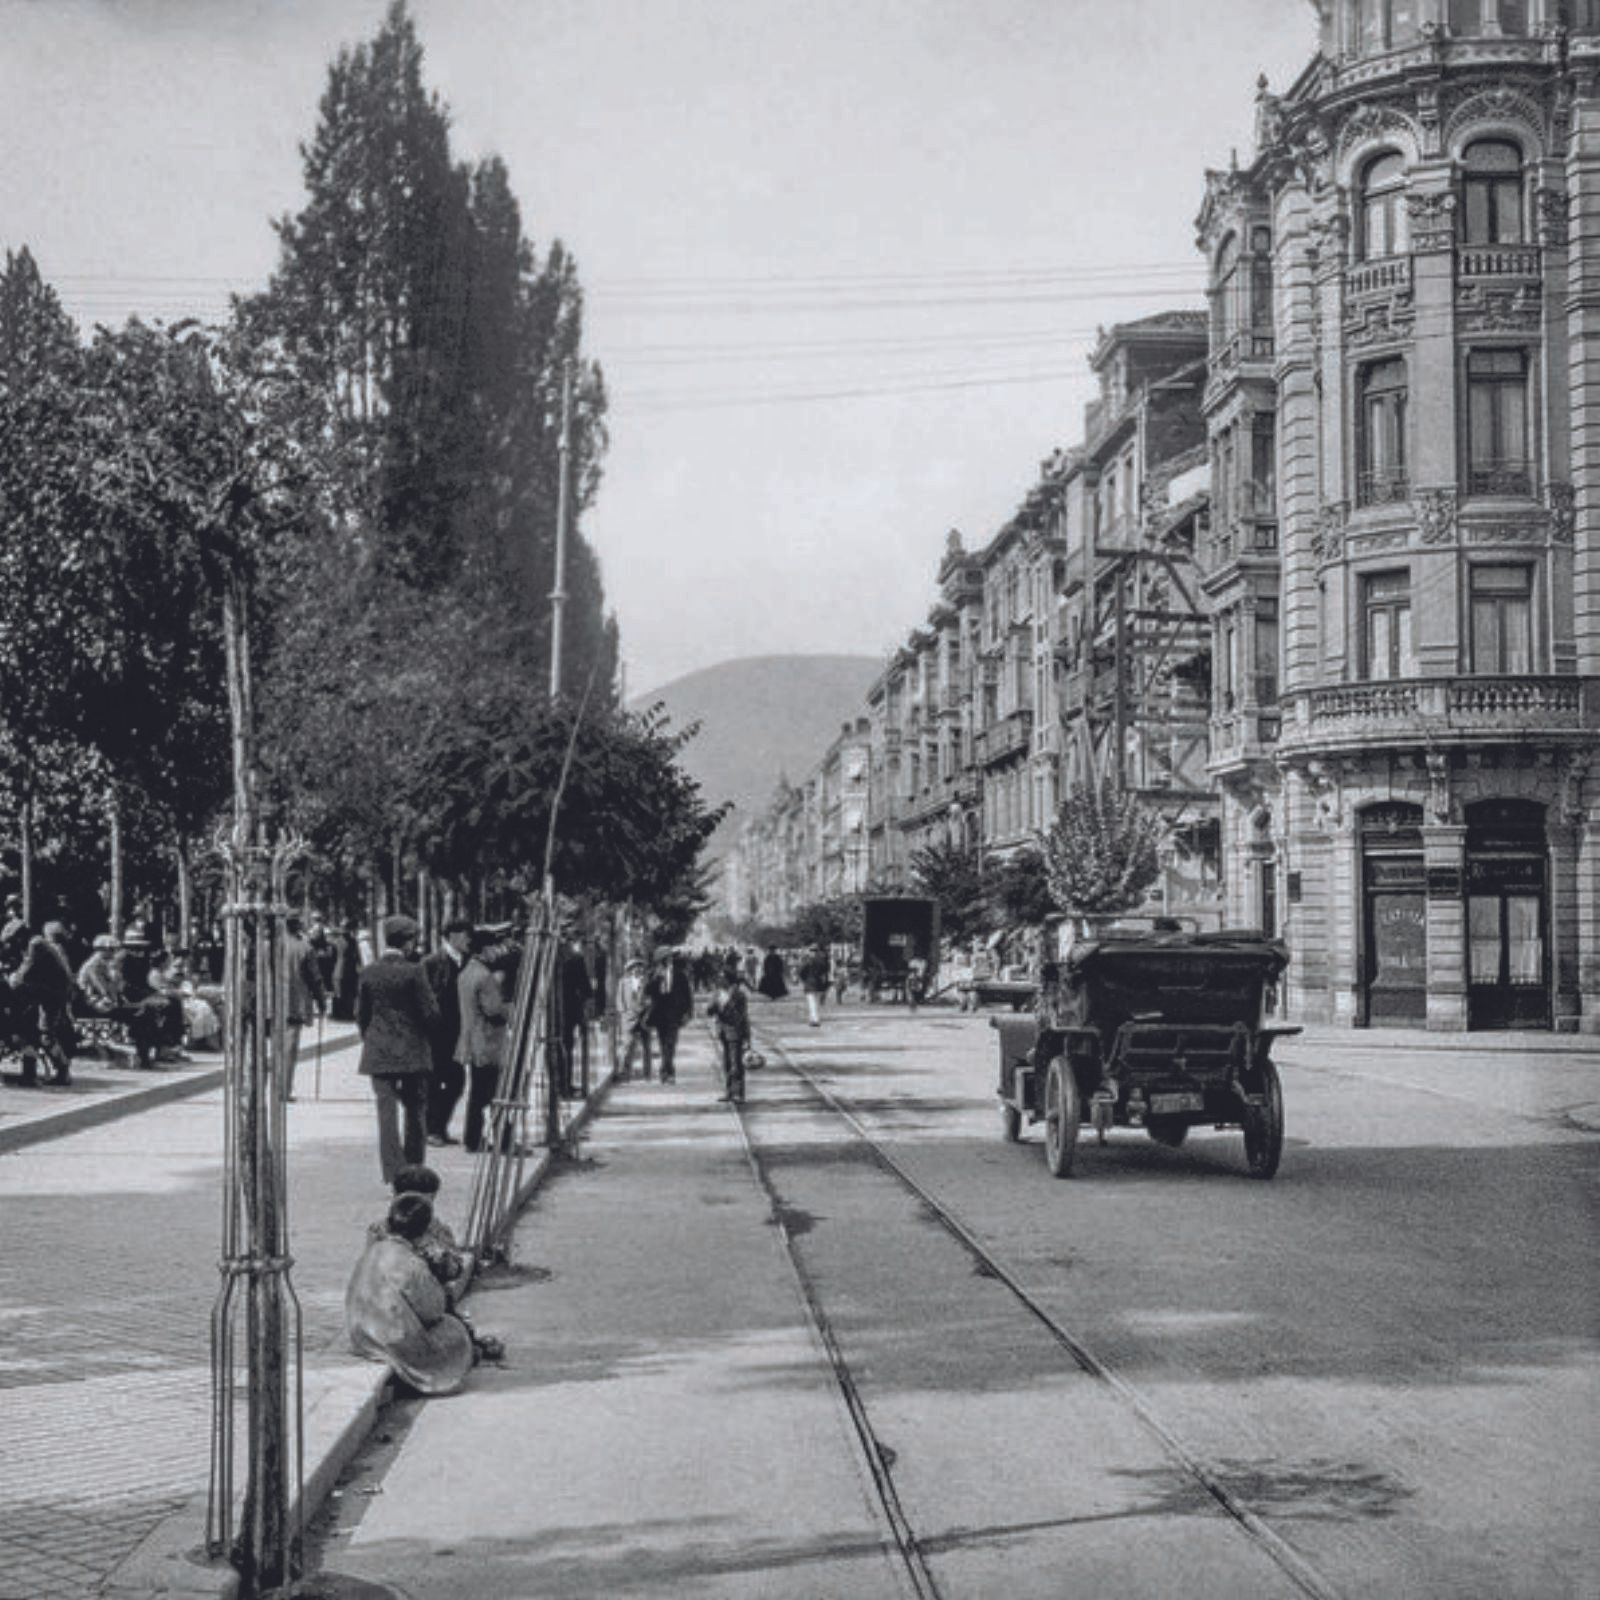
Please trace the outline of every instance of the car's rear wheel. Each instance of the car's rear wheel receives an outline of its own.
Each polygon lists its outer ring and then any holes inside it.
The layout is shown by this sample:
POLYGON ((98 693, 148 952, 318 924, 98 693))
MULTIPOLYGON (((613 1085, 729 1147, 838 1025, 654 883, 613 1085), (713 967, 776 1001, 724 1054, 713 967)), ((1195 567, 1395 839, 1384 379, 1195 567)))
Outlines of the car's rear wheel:
POLYGON ((1045 1084, 1045 1151, 1048 1170, 1058 1179, 1071 1175, 1080 1120, 1080 1100, 1075 1077, 1065 1057, 1057 1057, 1050 1063, 1045 1084))
POLYGON ((1150 1137, 1156 1142, 1166 1147, 1175 1149, 1183 1145, 1189 1132, 1189 1123, 1178 1119, 1165 1117, 1155 1117, 1148 1120, 1146 1126, 1150 1137))
POLYGON ((1243 1121, 1245 1148, 1250 1175, 1258 1179, 1271 1179, 1280 1165, 1284 1136, 1284 1117, 1281 1084, 1276 1067, 1269 1060, 1259 1068, 1262 1104, 1247 1108, 1243 1121))

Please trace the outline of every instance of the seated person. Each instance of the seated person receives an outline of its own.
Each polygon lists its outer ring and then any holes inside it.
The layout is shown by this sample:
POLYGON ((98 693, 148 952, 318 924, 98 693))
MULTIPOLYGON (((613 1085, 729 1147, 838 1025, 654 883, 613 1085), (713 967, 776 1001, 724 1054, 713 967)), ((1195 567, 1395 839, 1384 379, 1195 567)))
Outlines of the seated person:
POLYGON ((392 1201, 383 1235, 370 1237, 345 1291, 346 1326, 352 1350, 366 1359, 387 1363, 398 1377, 423 1395, 446 1395, 460 1388, 478 1356, 469 1327, 450 1310, 448 1297, 418 1247, 433 1220, 433 1206, 424 1194, 406 1193, 392 1201))
MULTIPOLYGON (((469 1254, 458 1247, 453 1232, 435 1211, 425 1233, 416 1243, 416 1248, 453 1303, 467 1285, 469 1254)), ((419 1164, 402 1166, 391 1181, 395 1197, 409 1194, 421 1195, 434 1207, 441 1177, 433 1168, 419 1164)), ((388 1221, 373 1222, 368 1231, 369 1241, 383 1237, 388 1232, 388 1221)))

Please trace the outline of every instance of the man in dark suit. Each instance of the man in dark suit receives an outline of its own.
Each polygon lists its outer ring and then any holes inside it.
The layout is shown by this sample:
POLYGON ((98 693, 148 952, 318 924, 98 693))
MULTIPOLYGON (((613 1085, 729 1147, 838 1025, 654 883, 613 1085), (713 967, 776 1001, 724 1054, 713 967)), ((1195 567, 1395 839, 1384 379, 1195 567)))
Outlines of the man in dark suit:
POLYGON ((438 1007, 439 1017, 432 1034, 432 1067, 428 1098, 428 1143, 442 1146, 458 1142, 448 1134, 451 1118, 465 1088, 466 1069, 457 1058, 461 1026, 461 1008, 458 985, 472 933, 471 921, 457 917, 447 922, 442 931, 440 949, 424 958, 421 964, 438 1007))
POLYGON ((433 1063, 432 1033, 439 1020, 438 1006, 423 969, 412 959, 420 930, 411 917, 391 916, 383 924, 385 951, 381 957, 363 968, 358 978, 356 1020, 363 1041, 359 1072, 371 1078, 377 1111, 380 1165, 386 1186, 403 1165, 423 1163, 426 1155, 426 1104, 433 1063), (405 1118, 403 1141, 400 1128, 402 1110, 405 1118))

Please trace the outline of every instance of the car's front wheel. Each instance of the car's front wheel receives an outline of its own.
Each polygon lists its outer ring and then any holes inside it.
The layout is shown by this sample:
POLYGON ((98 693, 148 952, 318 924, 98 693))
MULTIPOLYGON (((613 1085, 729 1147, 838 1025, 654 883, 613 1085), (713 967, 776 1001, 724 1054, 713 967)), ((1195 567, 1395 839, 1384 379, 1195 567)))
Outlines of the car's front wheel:
POLYGON ((1064 1057, 1057 1057, 1050 1063, 1045 1084, 1045 1150, 1048 1169, 1058 1179, 1071 1175, 1081 1115, 1078 1087, 1070 1065, 1064 1057))

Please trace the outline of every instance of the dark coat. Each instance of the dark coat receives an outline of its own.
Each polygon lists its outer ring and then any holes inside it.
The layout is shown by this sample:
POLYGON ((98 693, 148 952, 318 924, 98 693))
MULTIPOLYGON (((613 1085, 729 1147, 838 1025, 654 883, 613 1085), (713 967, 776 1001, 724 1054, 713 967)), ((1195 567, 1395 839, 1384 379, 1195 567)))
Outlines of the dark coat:
POLYGON ((432 1036, 439 1014, 433 991, 421 966, 392 950, 362 969, 358 978, 356 1018, 363 1041, 359 1071, 363 1075, 431 1073, 433 1067, 432 1036))
POLYGON ((741 983, 729 983, 719 990, 716 996, 707 1008, 707 1015, 714 1020, 716 1034, 722 1041, 748 1043, 750 1036, 749 1010, 746 990, 741 983))
POLYGON ((455 1057, 462 1024, 462 1012, 458 986, 463 967, 447 951, 440 949, 425 957, 420 964, 434 996, 438 1013, 432 1036, 434 1063, 437 1068, 446 1067, 455 1057))
POLYGON ((650 978, 649 985, 652 995, 652 1019, 658 1032, 680 1030, 693 1014, 694 1004, 693 993, 688 974, 681 962, 675 960, 668 971, 658 969, 650 978))
POLYGON ((763 961, 758 988, 761 995, 774 1000, 783 998, 788 994, 783 958, 776 950, 768 952, 763 961))
POLYGON ((39 934, 29 942, 21 967, 13 977, 13 986, 29 994, 39 1004, 49 1007, 63 1006, 72 998, 75 982, 74 975, 64 953, 48 939, 39 934))

